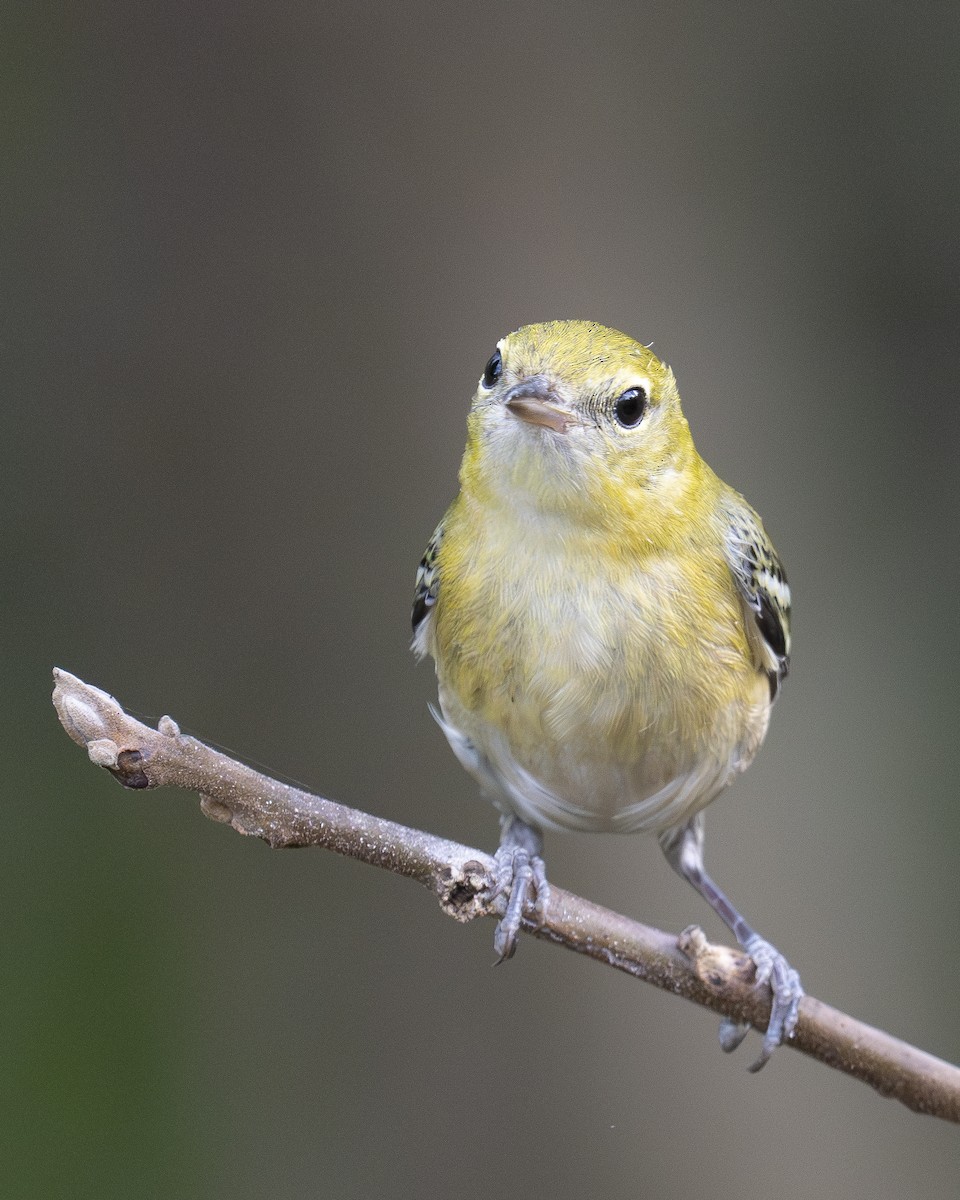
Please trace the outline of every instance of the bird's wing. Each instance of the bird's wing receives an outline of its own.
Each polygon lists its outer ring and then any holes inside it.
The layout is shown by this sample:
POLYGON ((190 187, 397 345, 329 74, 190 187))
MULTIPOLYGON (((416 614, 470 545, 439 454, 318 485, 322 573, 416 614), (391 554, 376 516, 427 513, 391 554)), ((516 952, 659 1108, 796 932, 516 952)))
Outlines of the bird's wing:
POLYGON ((423 656, 427 652, 426 636, 432 609, 436 602, 439 590, 439 575, 437 567, 437 559, 444 531, 444 520, 441 520, 430 539, 417 570, 414 600, 412 609, 413 647, 418 656, 423 656))
POLYGON ((773 699, 789 669, 791 594, 782 563, 758 516, 741 496, 731 496, 725 508, 727 519, 726 554, 746 610, 748 638, 757 658, 758 667, 767 672, 773 699))

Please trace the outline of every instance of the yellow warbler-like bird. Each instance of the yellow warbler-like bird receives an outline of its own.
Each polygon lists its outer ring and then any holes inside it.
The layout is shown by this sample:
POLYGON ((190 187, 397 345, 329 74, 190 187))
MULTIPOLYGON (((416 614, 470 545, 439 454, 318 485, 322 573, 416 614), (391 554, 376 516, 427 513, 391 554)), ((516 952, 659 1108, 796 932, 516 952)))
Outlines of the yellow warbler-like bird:
MULTIPOLYGON (((756 964, 757 981, 770 983, 774 1002, 757 1070, 796 1025, 802 987, 785 958, 750 927, 704 870, 702 810, 752 761, 766 733, 770 710, 788 666, 790 593, 780 560, 753 508, 706 465, 694 447, 672 372, 646 347, 621 333, 584 320, 527 325, 501 340, 484 370, 470 413, 458 495, 437 528, 419 567, 413 613, 414 650, 436 660, 442 727, 456 755, 502 814, 496 890, 510 897, 494 943, 501 959, 513 954, 522 918, 543 913, 549 893, 541 852, 543 828, 656 833, 671 865, 709 902, 756 964)), ((745 1032, 726 1022, 720 1040, 731 1050, 745 1032)))

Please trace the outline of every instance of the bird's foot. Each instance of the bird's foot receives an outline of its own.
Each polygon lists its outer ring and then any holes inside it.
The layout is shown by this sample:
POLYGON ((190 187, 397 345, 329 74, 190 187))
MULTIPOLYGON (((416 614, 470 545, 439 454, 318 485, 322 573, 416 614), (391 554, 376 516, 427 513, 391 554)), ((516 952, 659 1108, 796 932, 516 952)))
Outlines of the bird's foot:
MULTIPOLYGON (((760 1055, 748 1069, 752 1072, 759 1071, 770 1058, 773 1052, 784 1040, 793 1037, 798 1020, 800 999, 805 995, 798 973, 772 945, 756 934, 744 940, 743 947, 755 965, 755 978, 758 985, 770 984, 772 994, 771 1012, 760 1055)), ((728 1019, 721 1024, 720 1039, 722 1048, 728 1052, 738 1048, 748 1028, 728 1019)))
POLYGON ((503 838, 495 856, 496 870, 494 885, 488 897, 492 900, 505 894, 508 898, 505 912, 495 930, 494 945, 498 963, 510 958, 515 953, 520 927, 525 917, 541 922, 549 900, 549 891, 544 860, 539 853, 540 835, 517 819, 504 828, 503 838))

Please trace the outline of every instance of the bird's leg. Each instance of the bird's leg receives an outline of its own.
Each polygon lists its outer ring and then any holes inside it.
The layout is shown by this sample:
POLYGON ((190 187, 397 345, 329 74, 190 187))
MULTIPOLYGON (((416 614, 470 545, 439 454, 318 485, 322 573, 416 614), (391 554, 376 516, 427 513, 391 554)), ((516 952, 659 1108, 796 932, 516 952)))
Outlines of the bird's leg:
POLYGON ((496 929, 493 943, 500 963, 515 953, 521 922, 526 915, 542 919, 550 895, 542 853, 542 834, 515 816, 502 816, 500 844, 495 856, 497 870, 491 899, 506 894, 508 898, 506 910, 496 929))
MULTIPOLYGON (((772 945, 756 933, 707 873, 704 866, 702 813, 686 824, 667 831, 660 836, 660 844, 668 860, 675 870, 697 890, 729 928, 755 965, 757 984, 769 983, 772 991, 771 1013, 759 1058, 749 1069, 754 1072, 763 1067, 779 1044, 794 1033, 798 1018, 800 1000, 804 994, 798 974, 772 945)), ((746 1028, 728 1019, 721 1024, 720 1039, 723 1050, 733 1051, 745 1037, 746 1028)))

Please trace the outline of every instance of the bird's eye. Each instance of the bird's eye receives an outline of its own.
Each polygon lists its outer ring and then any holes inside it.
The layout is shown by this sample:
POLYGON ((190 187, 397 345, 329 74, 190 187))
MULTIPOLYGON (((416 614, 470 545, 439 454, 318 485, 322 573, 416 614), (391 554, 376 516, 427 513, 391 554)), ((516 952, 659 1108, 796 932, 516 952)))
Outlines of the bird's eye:
POLYGON ((643 417, 647 401, 647 395, 644 389, 639 387, 633 387, 625 391, 618 399, 614 407, 614 414, 618 422, 625 427, 632 427, 637 425, 643 417))
POLYGON ((502 372, 502 360, 500 351, 498 349, 490 358, 485 366, 481 382, 484 388, 488 389, 492 389, 501 376, 502 372))

